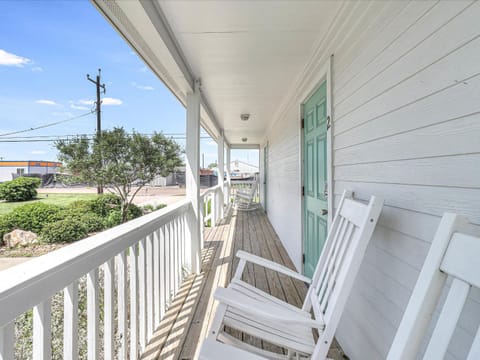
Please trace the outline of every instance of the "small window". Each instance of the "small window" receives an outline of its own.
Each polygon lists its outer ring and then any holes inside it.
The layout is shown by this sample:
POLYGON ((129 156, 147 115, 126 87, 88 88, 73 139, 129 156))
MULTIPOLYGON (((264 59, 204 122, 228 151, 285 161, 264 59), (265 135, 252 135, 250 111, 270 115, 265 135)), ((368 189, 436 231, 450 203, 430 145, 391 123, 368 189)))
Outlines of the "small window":
POLYGON ((23 168, 17 168, 16 171, 17 175, 24 175, 25 171, 25 169, 23 168))

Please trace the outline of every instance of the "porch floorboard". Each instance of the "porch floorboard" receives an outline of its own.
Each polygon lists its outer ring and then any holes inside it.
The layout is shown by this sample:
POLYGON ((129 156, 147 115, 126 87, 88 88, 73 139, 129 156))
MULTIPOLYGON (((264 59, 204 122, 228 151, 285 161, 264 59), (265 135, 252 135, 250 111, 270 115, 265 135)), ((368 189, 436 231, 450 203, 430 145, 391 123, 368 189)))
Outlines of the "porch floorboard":
MULTIPOLYGON (((199 275, 188 277, 169 308, 141 359, 182 360, 196 359, 201 343, 205 337, 215 312, 216 305, 212 295, 217 287, 228 285, 239 261, 233 256, 238 250, 242 249, 282 264, 294 270, 293 264, 262 209, 253 211, 241 212, 230 210, 224 220, 215 228, 206 228, 201 271, 199 275)), ((306 286, 301 282, 249 263, 244 272, 244 280, 294 305, 301 307, 306 293, 306 286)), ((226 329, 233 335, 255 345, 271 351, 282 352, 281 348, 260 341, 240 332, 226 329)), ((337 345, 333 345, 330 356, 335 359, 341 359, 341 352, 337 345)))

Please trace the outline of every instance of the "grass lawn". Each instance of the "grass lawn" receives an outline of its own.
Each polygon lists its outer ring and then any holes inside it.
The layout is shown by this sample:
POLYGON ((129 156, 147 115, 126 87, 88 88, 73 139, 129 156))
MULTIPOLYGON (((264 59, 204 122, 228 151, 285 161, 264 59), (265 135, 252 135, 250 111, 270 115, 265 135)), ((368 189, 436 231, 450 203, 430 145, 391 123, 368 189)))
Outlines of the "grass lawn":
POLYGON ((61 206, 65 206, 77 200, 90 200, 96 198, 98 194, 61 194, 53 193, 49 194, 43 193, 37 195, 37 199, 29 201, 19 202, 0 202, 0 215, 6 214, 11 211, 15 208, 26 204, 34 202, 41 201, 48 204, 52 204, 61 206))

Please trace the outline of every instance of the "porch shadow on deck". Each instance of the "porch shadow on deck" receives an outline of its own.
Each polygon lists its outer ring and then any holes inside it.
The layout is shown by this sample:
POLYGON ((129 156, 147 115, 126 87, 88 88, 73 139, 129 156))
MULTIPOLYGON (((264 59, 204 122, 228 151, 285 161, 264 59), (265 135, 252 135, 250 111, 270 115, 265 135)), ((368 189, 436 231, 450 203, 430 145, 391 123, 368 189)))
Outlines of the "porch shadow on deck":
MULTIPOLYGON (((171 305, 141 359, 181 360, 194 359, 205 336, 214 315, 216 305, 212 296, 217 286, 226 286, 230 281, 238 262, 234 255, 238 250, 242 249, 283 264, 293 269, 294 267, 292 262, 263 211, 259 210, 244 212, 230 210, 220 226, 205 229, 205 244, 202 254, 202 273, 196 276, 191 275, 185 281, 171 305)), ((301 307, 306 293, 306 286, 301 282, 249 263, 244 272, 244 280, 273 295, 294 305, 301 307)), ((229 331, 233 336, 242 337, 245 341, 272 351, 280 352, 283 350, 271 344, 263 343, 245 334, 229 331)), ((329 356, 335 359, 342 359, 341 351, 334 345, 329 356)))

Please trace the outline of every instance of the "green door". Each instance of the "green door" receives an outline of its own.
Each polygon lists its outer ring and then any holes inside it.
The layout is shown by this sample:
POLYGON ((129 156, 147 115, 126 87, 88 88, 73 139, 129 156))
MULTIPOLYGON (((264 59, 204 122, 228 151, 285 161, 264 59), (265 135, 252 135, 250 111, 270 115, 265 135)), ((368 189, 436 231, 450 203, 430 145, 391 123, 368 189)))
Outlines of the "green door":
POLYGON ((267 212, 267 181, 268 161, 268 146, 267 144, 264 148, 264 177, 263 181, 264 191, 264 211, 267 212))
POLYGON ((324 82, 312 96, 308 100, 304 105, 303 115, 304 119, 304 274, 311 277, 313 274, 327 235, 327 196, 326 192, 327 188, 327 150, 326 143, 327 139, 326 90, 326 82, 324 82))

